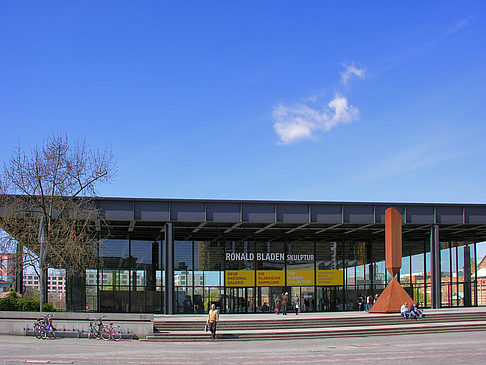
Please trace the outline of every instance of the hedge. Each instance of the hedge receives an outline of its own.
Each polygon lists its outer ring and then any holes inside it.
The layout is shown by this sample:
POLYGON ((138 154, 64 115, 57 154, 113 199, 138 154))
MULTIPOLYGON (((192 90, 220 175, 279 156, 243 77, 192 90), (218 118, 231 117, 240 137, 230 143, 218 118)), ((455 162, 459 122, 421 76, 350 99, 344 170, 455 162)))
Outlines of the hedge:
MULTIPOLYGON (((31 311, 35 312, 39 311, 40 303, 39 299, 27 298, 17 298, 15 293, 11 293, 8 297, 0 299, 0 311, 31 311)), ((56 311, 51 304, 43 304, 43 311, 50 312, 56 311)))

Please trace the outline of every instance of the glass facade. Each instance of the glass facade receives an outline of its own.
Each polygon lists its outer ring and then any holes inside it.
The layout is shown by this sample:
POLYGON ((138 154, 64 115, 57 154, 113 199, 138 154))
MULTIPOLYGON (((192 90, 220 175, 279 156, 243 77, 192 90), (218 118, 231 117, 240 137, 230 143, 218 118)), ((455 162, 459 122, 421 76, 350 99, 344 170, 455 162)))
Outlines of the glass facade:
MULTIPOLYGON (((383 291, 390 277, 385 268, 384 242, 343 241, 174 241, 173 259, 174 313, 206 313, 213 302, 224 313, 254 313, 275 311, 277 298, 287 291, 292 299, 296 293, 300 300, 300 312, 347 311, 358 310, 358 296, 373 296, 383 291)), ((84 285, 86 310, 104 312, 164 313, 164 263, 165 241, 127 240, 106 240, 98 246, 98 267, 87 270, 84 285)), ((482 304, 482 294, 476 288, 484 283, 477 276, 478 265, 482 258, 477 256, 477 244, 470 242, 440 242, 441 307, 470 306, 482 304)), ((428 240, 403 243, 402 265, 398 278, 403 287, 420 307, 429 307, 431 303, 431 266, 428 240)), ((293 304, 290 298, 288 310, 292 310, 293 304)))
POLYGON ((163 311, 162 302, 163 289, 162 250, 163 243, 159 241, 155 242, 149 241, 127 240, 105 240, 98 246, 98 267, 86 271, 85 283, 86 301, 86 311, 108 312, 160 313, 163 311))

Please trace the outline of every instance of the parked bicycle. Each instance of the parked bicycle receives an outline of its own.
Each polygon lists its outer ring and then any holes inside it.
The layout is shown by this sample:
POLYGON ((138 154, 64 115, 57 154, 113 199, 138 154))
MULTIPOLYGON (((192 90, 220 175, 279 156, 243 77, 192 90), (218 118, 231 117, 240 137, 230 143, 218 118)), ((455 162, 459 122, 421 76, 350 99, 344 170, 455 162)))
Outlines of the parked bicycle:
POLYGON ((119 341, 122 336, 121 327, 112 323, 108 325, 103 324, 103 320, 104 316, 98 318, 90 319, 90 323, 89 327, 88 338, 93 338, 98 339, 119 341))
POLYGON ((39 339, 45 339, 48 337, 54 339, 55 339, 56 335, 55 332, 56 330, 53 325, 52 322, 53 315, 51 314, 47 314, 42 317, 43 318, 38 318, 35 323, 34 321, 33 327, 33 331, 35 336, 39 339))
POLYGON ((101 338, 104 340, 108 340, 113 339, 111 340, 117 341, 121 340, 122 335, 121 328, 119 325, 115 325, 111 322, 109 326, 105 325, 104 324, 103 329, 101 333, 101 338))
POLYGON ((101 334, 103 330, 103 324, 102 320, 103 316, 99 318, 88 319, 90 320, 88 336, 89 339, 93 338, 97 339, 101 339, 101 334))

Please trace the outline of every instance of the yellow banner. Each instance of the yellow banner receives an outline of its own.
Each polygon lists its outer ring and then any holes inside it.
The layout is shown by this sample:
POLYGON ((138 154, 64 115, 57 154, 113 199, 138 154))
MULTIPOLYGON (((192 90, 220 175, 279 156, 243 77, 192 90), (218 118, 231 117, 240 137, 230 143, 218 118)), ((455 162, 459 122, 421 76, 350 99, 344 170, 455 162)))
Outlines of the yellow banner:
POLYGON ((251 287, 255 286, 254 270, 243 271, 225 271, 225 285, 228 287, 251 287))
POLYGON ((340 286, 344 285, 343 280, 343 271, 341 270, 317 270, 316 280, 318 286, 340 286))
POLYGON ((287 285, 290 286, 313 286, 314 284, 314 270, 288 270, 287 273, 287 285))
POLYGON ((277 270, 268 270, 264 271, 257 271, 257 286, 285 286, 285 271, 277 270))

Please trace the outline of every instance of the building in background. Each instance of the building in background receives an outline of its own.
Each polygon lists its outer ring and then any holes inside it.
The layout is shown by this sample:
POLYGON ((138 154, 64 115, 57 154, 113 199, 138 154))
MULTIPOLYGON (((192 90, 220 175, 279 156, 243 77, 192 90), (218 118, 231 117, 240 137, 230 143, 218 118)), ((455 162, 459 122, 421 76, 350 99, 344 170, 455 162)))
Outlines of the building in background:
POLYGON ((7 291, 15 287, 15 261, 16 255, 11 253, 0 253, 0 291, 7 291))
POLYGON ((486 255, 479 264, 478 266, 477 275, 477 283, 478 281, 477 287, 478 305, 486 305, 486 255))
MULTIPOLYGON (((52 270, 55 271, 48 274, 47 281, 47 285, 48 303, 58 310, 66 310, 66 274, 57 270, 52 270)), ((23 286, 24 286, 22 294, 25 297, 30 297, 39 298, 39 277, 35 274, 26 274, 24 271, 23 278, 23 286)))
MULTIPOLYGON (((58 273, 56 274, 48 275, 48 293, 65 293, 66 287, 66 281, 64 273, 58 273)), ((39 291, 39 277, 35 274, 24 274, 23 277, 24 288, 30 288, 36 291, 39 291)))
MULTIPOLYGON (((244 201, 176 199, 154 199, 96 198, 94 203, 103 216, 103 221, 93 221, 93 229, 102 239, 97 247, 97 264, 81 273, 67 273, 65 278, 66 310, 73 311, 147 313, 204 313, 212 303, 223 313, 254 313, 267 310, 283 292, 300 296, 302 312, 357 310, 358 297, 381 294, 390 278, 385 267, 385 210, 393 206, 402 215, 402 266, 398 275, 399 280, 419 306, 432 308, 482 305, 483 301, 482 263, 477 266, 481 242, 486 241, 486 204, 452 204, 244 201)), ((39 285, 26 275, 26 285, 39 285)), ((50 275, 50 290, 59 286, 59 280, 54 284, 50 275)))

